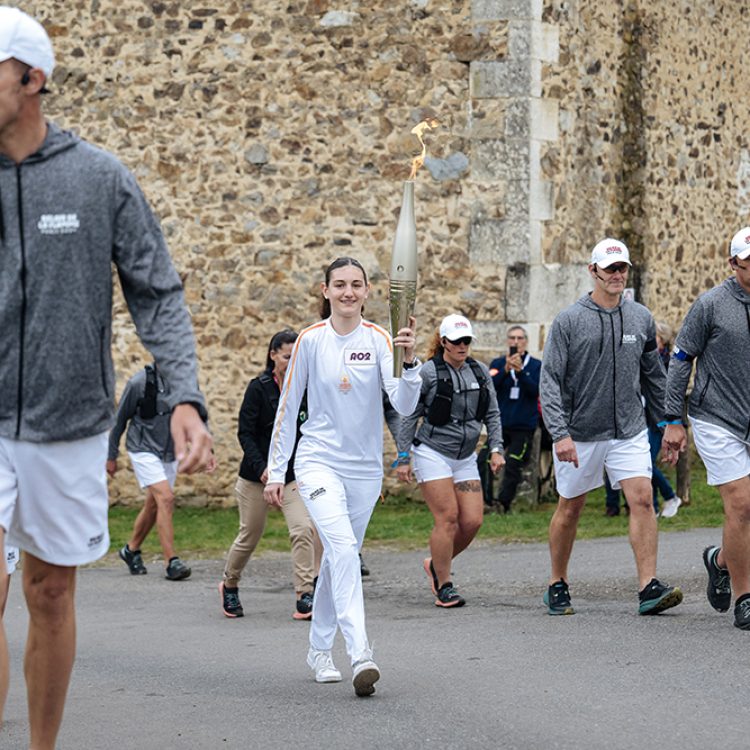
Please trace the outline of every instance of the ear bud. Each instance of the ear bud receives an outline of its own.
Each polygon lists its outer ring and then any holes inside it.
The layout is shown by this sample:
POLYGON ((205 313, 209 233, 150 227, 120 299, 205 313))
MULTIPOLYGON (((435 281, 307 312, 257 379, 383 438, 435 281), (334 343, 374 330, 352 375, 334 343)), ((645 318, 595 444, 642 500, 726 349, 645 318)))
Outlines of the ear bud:
POLYGON ((25 71, 20 81, 21 85, 25 86, 26 85, 30 82, 30 76, 28 71, 25 71))

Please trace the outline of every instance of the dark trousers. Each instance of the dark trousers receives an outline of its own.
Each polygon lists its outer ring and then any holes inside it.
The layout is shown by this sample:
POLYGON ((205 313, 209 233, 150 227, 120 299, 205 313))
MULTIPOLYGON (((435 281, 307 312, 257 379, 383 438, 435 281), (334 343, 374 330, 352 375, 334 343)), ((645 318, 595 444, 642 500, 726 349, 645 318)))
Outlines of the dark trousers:
POLYGON ((517 488, 521 478, 524 465, 528 463, 531 451, 534 431, 530 430, 503 429, 503 438, 506 462, 503 479, 498 498, 498 502, 507 510, 510 506, 516 494, 517 488))

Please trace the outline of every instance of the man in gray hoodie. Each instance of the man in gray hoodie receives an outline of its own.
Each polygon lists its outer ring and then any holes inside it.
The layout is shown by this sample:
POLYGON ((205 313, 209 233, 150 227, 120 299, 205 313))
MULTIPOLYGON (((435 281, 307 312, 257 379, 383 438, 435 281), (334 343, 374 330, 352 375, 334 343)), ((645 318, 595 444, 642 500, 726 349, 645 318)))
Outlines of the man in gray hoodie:
POLYGON ((595 245, 588 268, 595 289, 555 317, 544 350, 540 389, 543 418, 554 443, 555 476, 560 499, 548 529, 552 572, 544 601, 551 615, 574 614, 568 587, 568 564, 576 535, 578 522, 588 492, 602 485, 605 470, 614 489, 622 488, 630 509, 630 540, 635 558, 639 583, 639 614, 656 614, 682 602, 681 589, 662 584, 656 577, 657 523, 652 501, 651 462, 642 394, 660 422, 666 376, 657 349, 654 318, 645 306, 622 298, 631 264, 627 247, 621 242, 608 238, 595 245))
MULTIPOLYGON (((117 268, 124 296, 140 337, 170 382, 171 431, 181 471, 193 473, 211 461, 211 438, 205 426, 206 410, 198 385, 194 340, 179 281, 158 225, 132 175, 113 157, 45 120, 41 96, 55 66, 51 43, 42 25, 18 9, 0 5, 0 331, 0 540, 24 549, 23 587, 30 618, 25 658, 31 748, 53 750, 61 721, 75 652, 75 567, 99 559, 108 549, 106 471, 107 433, 113 422, 114 373, 111 356, 112 264, 117 268)), ((0 711, 7 695, 8 656, 4 630, 0 625, 0 711)), ((0 586, 5 586, 5 562, 0 555, 0 586)))
POLYGON ((707 596, 712 608, 724 613, 730 608, 733 589, 735 597, 734 625, 750 631, 750 398, 743 373, 750 364, 750 227, 745 227, 735 234, 730 244, 729 260, 734 276, 698 297, 688 312, 676 339, 668 375, 664 422, 666 426, 663 441, 665 460, 674 464, 687 445, 686 435, 681 416, 693 361, 697 361, 694 385, 688 405, 688 413, 696 446, 706 467, 708 484, 718 488, 724 504, 725 517, 722 546, 708 546, 702 554, 708 574, 707 596))

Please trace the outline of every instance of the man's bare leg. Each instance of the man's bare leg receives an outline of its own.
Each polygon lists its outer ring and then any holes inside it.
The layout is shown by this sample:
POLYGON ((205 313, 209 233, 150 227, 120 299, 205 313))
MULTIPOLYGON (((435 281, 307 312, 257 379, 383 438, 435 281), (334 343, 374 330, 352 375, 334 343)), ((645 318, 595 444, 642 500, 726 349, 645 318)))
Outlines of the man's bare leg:
POLYGON ((30 618, 24 665, 26 679, 31 742, 29 750, 54 750, 56 738, 61 724, 66 696, 75 655, 76 624, 75 619, 75 592, 76 568, 52 565, 26 553, 23 571, 23 587, 30 618))
POLYGON ((750 477, 743 478, 718 486, 724 504, 725 516, 722 546, 716 561, 718 565, 729 570, 732 589, 735 599, 750 592, 750 477))
POLYGON ((568 566, 576 536, 579 518, 586 501, 586 493, 574 498, 568 499, 561 497, 549 525, 549 544, 551 563, 551 570, 550 585, 560 580, 568 582, 568 566))
POLYGON ((629 540, 635 557, 639 586, 639 591, 646 587, 656 575, 657 554, 658 546, 658 530, 657 521, 653 506, 653 492, 651 482, 647 477, 634 477, 627 479, 623 479, 620 483, 630 509, 629 522, 629 540))
POLYGON ((173 514, 174 506, 174 495, 168 481, 164 480, 149 486, 157 508, 156 525, 163 553, 165 564, 168 564, 170 559, 176 556, 174 545, 173 514))
POLYGON ((157 519, 157 506, 150 486, 146 488, 146 498, 144 504, 135 521, 132 534, 128 544, 130 551, 139 551, 143 542, 155 524, 157 519))

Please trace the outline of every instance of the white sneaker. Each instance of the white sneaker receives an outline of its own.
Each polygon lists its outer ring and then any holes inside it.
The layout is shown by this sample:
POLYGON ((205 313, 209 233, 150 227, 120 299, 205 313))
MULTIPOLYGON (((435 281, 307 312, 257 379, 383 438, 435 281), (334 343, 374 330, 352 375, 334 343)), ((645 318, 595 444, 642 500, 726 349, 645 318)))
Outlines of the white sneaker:
POLYGON ((319 683, 327 683, 340 682, 342 679, 342 675, 335 667, 330 651, 321 651, 310 648, 307 657, 307 663, 315 672, 315 680, 319 683))
POLYGON ((372 659, 370 654, 356 661, 352 664, 353 672, 352 682, 356 695, 360 697, 364 697, 372 695, 375 691, 374 685, 380 679, 380 670, 372 659))
POLYGON ((660 516, 666 518, 670 518, 674 517, 677 513, 682 501, 679 497, 676 496, 669 501, 665 501, 660 516))

